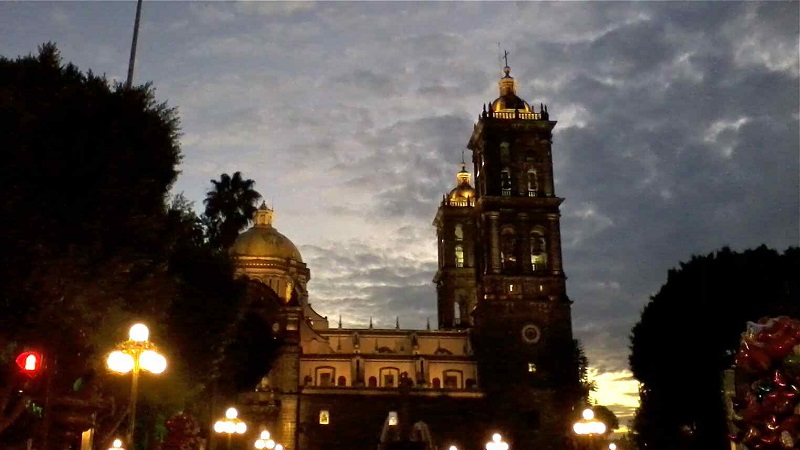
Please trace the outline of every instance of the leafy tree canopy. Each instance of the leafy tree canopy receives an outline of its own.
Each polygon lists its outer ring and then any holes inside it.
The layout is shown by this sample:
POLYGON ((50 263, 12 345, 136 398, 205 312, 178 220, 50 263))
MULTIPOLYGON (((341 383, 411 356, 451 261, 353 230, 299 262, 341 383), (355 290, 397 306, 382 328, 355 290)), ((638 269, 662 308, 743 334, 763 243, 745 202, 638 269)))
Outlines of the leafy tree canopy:
POLYGON ((679 446, 707 450, 728 448, 721 380, 722 371, 732 366, 734 354, 747 321, 756 321, 761 317, 784 315, 800 318, 800 248, 792 247, 781 253, 763 246, 740 253, 726 248, 704 256, 696 256, 668 273, 667 281, 645 307, 631 335, 630 367, 635 377, 642 383, 641 404, 634 421, 634 431, 640 447, 654 450, 672 448, 679 446))
MULTIPOLYGON (((226 254, 207 244, 209 237, 191 205, 181 194, 169 199, 168 192, 176 178, 181 155, 179 145, 179 121, 175 110, 157 101, 151 85, 127 88, 63 62, 55 45, 48 43, 37 54, 11 59, 0 57, 0 172, 0 302, 0 385, 8 392, 0 392, 0 447, 31 433, 15 433, 10 425, 36 427, 30 405, 43 404, 43 383, 20 380, 12 358, 23 348, 37 348, 45 353, 50 369, 59 368, 53 380, 53 395, 76 397, 103 405, 98 415, 100 444, 122 422, 131 379, 107 374, 104 355, 127 336, 127 329, 136 319, 148 322, 152 338, 167 356, 169 370, 160 377, 142 376, 141 420, 143 433, 156 416, 166 418, 182 408, 192 411, 192 401, 209 392, 212 376, 228 354, 243 356, 239 339, 268 338, 254 335, 253 321, 241 312, 246 300, 245 283, 234 280, 232 263, 226 254)), ((246 206, 253 207, 252 181, 233 176, 234 193, 245 193, 246 206)), ((234 374, 238 386, 256 378, 257 369, 243 363, 241 373, 234 374)), ((153 422, 151 429, 164 427, 153 422)))

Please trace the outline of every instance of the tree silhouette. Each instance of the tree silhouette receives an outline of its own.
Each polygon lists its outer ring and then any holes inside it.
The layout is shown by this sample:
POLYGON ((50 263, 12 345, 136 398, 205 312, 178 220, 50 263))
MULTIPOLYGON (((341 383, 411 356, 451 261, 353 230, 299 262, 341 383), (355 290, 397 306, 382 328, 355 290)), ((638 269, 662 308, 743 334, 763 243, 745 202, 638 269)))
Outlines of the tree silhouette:
POLYGON ((254 188, 255 182, 251 179, 243 179, 241 174, 238 170, 231 176, 225 173, 221 175, 219 180, 210 180, 214 187, 208 192, 204 202, 205 206, 204 219, 210 243, 215 247, 222 249, 228 249, 234 242, 239 233, 249 224, 256 210, 256 202, 262 197, 254 188))
POLYGON ((696 256, 668 273, 667 281, 645 307, 631 335, 630 366, 634 375, 642 384, 640 391, 641 403, 633 424, 636 439, 640 447, 654 450, 679 448, 713 450, 729 448, 722 391, 722 371, 731 367, 746 321, 755 321, 764 316, 800 316, 800 249, 791 247, 782 254, 762 246, 756 249, 737 253, 728 248, 703 256, 696 256))
MULTIPOLYGON (((52 379, 51 396, 85 409, 69 412, 73 418, 96 413, 98 444, 107 449, 111 431, 124 420, 131 378, 107 375, 104 356, 127 335, 128 328, 135 320, 148 322, 154 340, 167 355, 169 367, 164 376, 143 378, 137 432, 148 442, 159 441, 159 421, 182 409, 203 411, 214 362, 229 331, 229 323, 242 315, 245 284, 233 279, 233 266, 227 254, 207 245, 202 226, 190 203, 180 195, 168 199, 180 159, 178 116, 174 110, 156 101, 154 89, 148 85, 127 88, 63 63, 55 44, 44 44, 37 54, 11 59, 0 57, 0 186, 0 316, 0 448, 17 448, 41 426, 46 394, 44 376, 28 381, 18 375, 13 360, 22 349, 34 348, 45 353, 48 371, 58 368, 52 379)), ((68 429, 53 409, 50 444, 69 442, 68 429)), ((252 183, 237 176, 229 180, 235 191, 252 196, 252 183)), ((248 380, 256 375, 241 375, 248 380)))

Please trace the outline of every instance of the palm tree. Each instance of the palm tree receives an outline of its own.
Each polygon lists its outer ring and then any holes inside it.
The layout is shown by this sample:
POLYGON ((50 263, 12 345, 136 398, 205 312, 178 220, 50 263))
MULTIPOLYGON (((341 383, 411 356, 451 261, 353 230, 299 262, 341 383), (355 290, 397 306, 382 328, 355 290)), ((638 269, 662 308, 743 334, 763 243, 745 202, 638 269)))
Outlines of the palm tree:
POLYGON ((221 175, 219 181, 211 180, 213 187, 208 193, 204 201, 205 211, 202 219, 205 226, 210 244, 221 249, 228 249, 234 242, 239 232, 248 226, 256 210, 256 203, 262 196, 253 188, 255 183, 253 179, 243 179, 241 173, 237 171, 232 177, 225 173, 221 175))

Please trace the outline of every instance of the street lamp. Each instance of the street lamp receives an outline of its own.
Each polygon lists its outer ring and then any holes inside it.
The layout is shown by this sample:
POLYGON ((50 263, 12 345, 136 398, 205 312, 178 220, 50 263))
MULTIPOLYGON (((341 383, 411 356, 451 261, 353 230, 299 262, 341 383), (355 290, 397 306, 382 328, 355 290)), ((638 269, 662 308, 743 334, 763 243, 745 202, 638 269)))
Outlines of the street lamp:
POLYGON ((280 444, 276 444, 274 440, 270 439, 270 434, 267 430, 260 432, 260 437, 255 441, 254 446, 257 449, 261 450, 265 449, 272 450, 280 450, 283 448, 280 444))
MULTIPOLYGON (((227 448, 230 450, 231 446, 231 438, 233 434, 244 434, 247 430, 246 423, 238 418, 238 412, 236 408, 230 407, 225 411, 225 419, 218 420, 214 425, 214 431, 217 433, 227 433, 227 448)), ((274 440, 273 442, 273 448, 274 446, 274 440)))
POLYGON ((485 445, 486 450, 508 450, 510 445, 502 440, 502 436, 498 433, 493 433, 492 440, 485 445))
POLYGON ((127 439, 128 444, 133 448, 133 440, 135 425, 139 372, 144 369, 154 374, 160 374, 166 369, 167 363, 166 358, 158 352, 155 344, 149 341, 149 330, 145 324, 137 323, 132 326, 129 331, 129 339, 117 345, 115 350, 110 353, 107 359, 107 365, 110 370, 124 374, 132 371, 131 395, 127 439))
POLYGON ((122 448, 122 441, 119 439, 115 439, 112 444, 112 446, 107 450, 125 450, 123 446, 122 448))
POLYGON ((603 422, 596 420, 593 410, 590 408, 586 408, 582 413, 582 419, 576 422, 573 426, 573 431, 579 436, 587 436, 590 442, 594 442, 595 436, 602 435, 606 432, 606 426, 603 422))

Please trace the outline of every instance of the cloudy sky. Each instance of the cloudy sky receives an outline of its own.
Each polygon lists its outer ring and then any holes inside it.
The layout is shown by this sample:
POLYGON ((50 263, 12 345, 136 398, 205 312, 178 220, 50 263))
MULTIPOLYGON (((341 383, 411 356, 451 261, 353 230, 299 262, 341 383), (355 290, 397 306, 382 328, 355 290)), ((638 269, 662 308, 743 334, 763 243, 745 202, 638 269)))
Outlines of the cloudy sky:
MULTIPOLYGON (((241 170, 276 209, 276 227, 297 244, 311 270, 310 296, 317 311, 351 326, 365 326, 371 314, 383 326, 424 327, 427 316, 435 323, 435 292, 431 281, 436 265, 435 233, 431 223, 442 194, 454 186, 461 155, 483 104, 495 98, 502 67, 498 48, 506 49, 520 96, 534 104, 545 102, 557 123, 553 143, 557 195, 567 198, 562 208, 563 251, 576 335, 582 339, 601 387, 596 399, 626 415, 635 404, 635 387, 627 370, 628 335, 644 303, 665 282, 667 270, 697 253, 707 253, 726 245, 739 250, 764 244, 782 250, 799 242, 799 2, 522 2, 367 3, 363 2, 160 2, 144 1, 135 82, 153 82, 159 98, 180 109, 184 158, 174 192, 182 192, 200 208, 211 178, 241 170)), ((3 2, 0 6, 0 54, 11 57, 32 52, 43 42, 56 41, 65 60, 117 80, 125 78, 136 2, 103 2, 3 2)))

